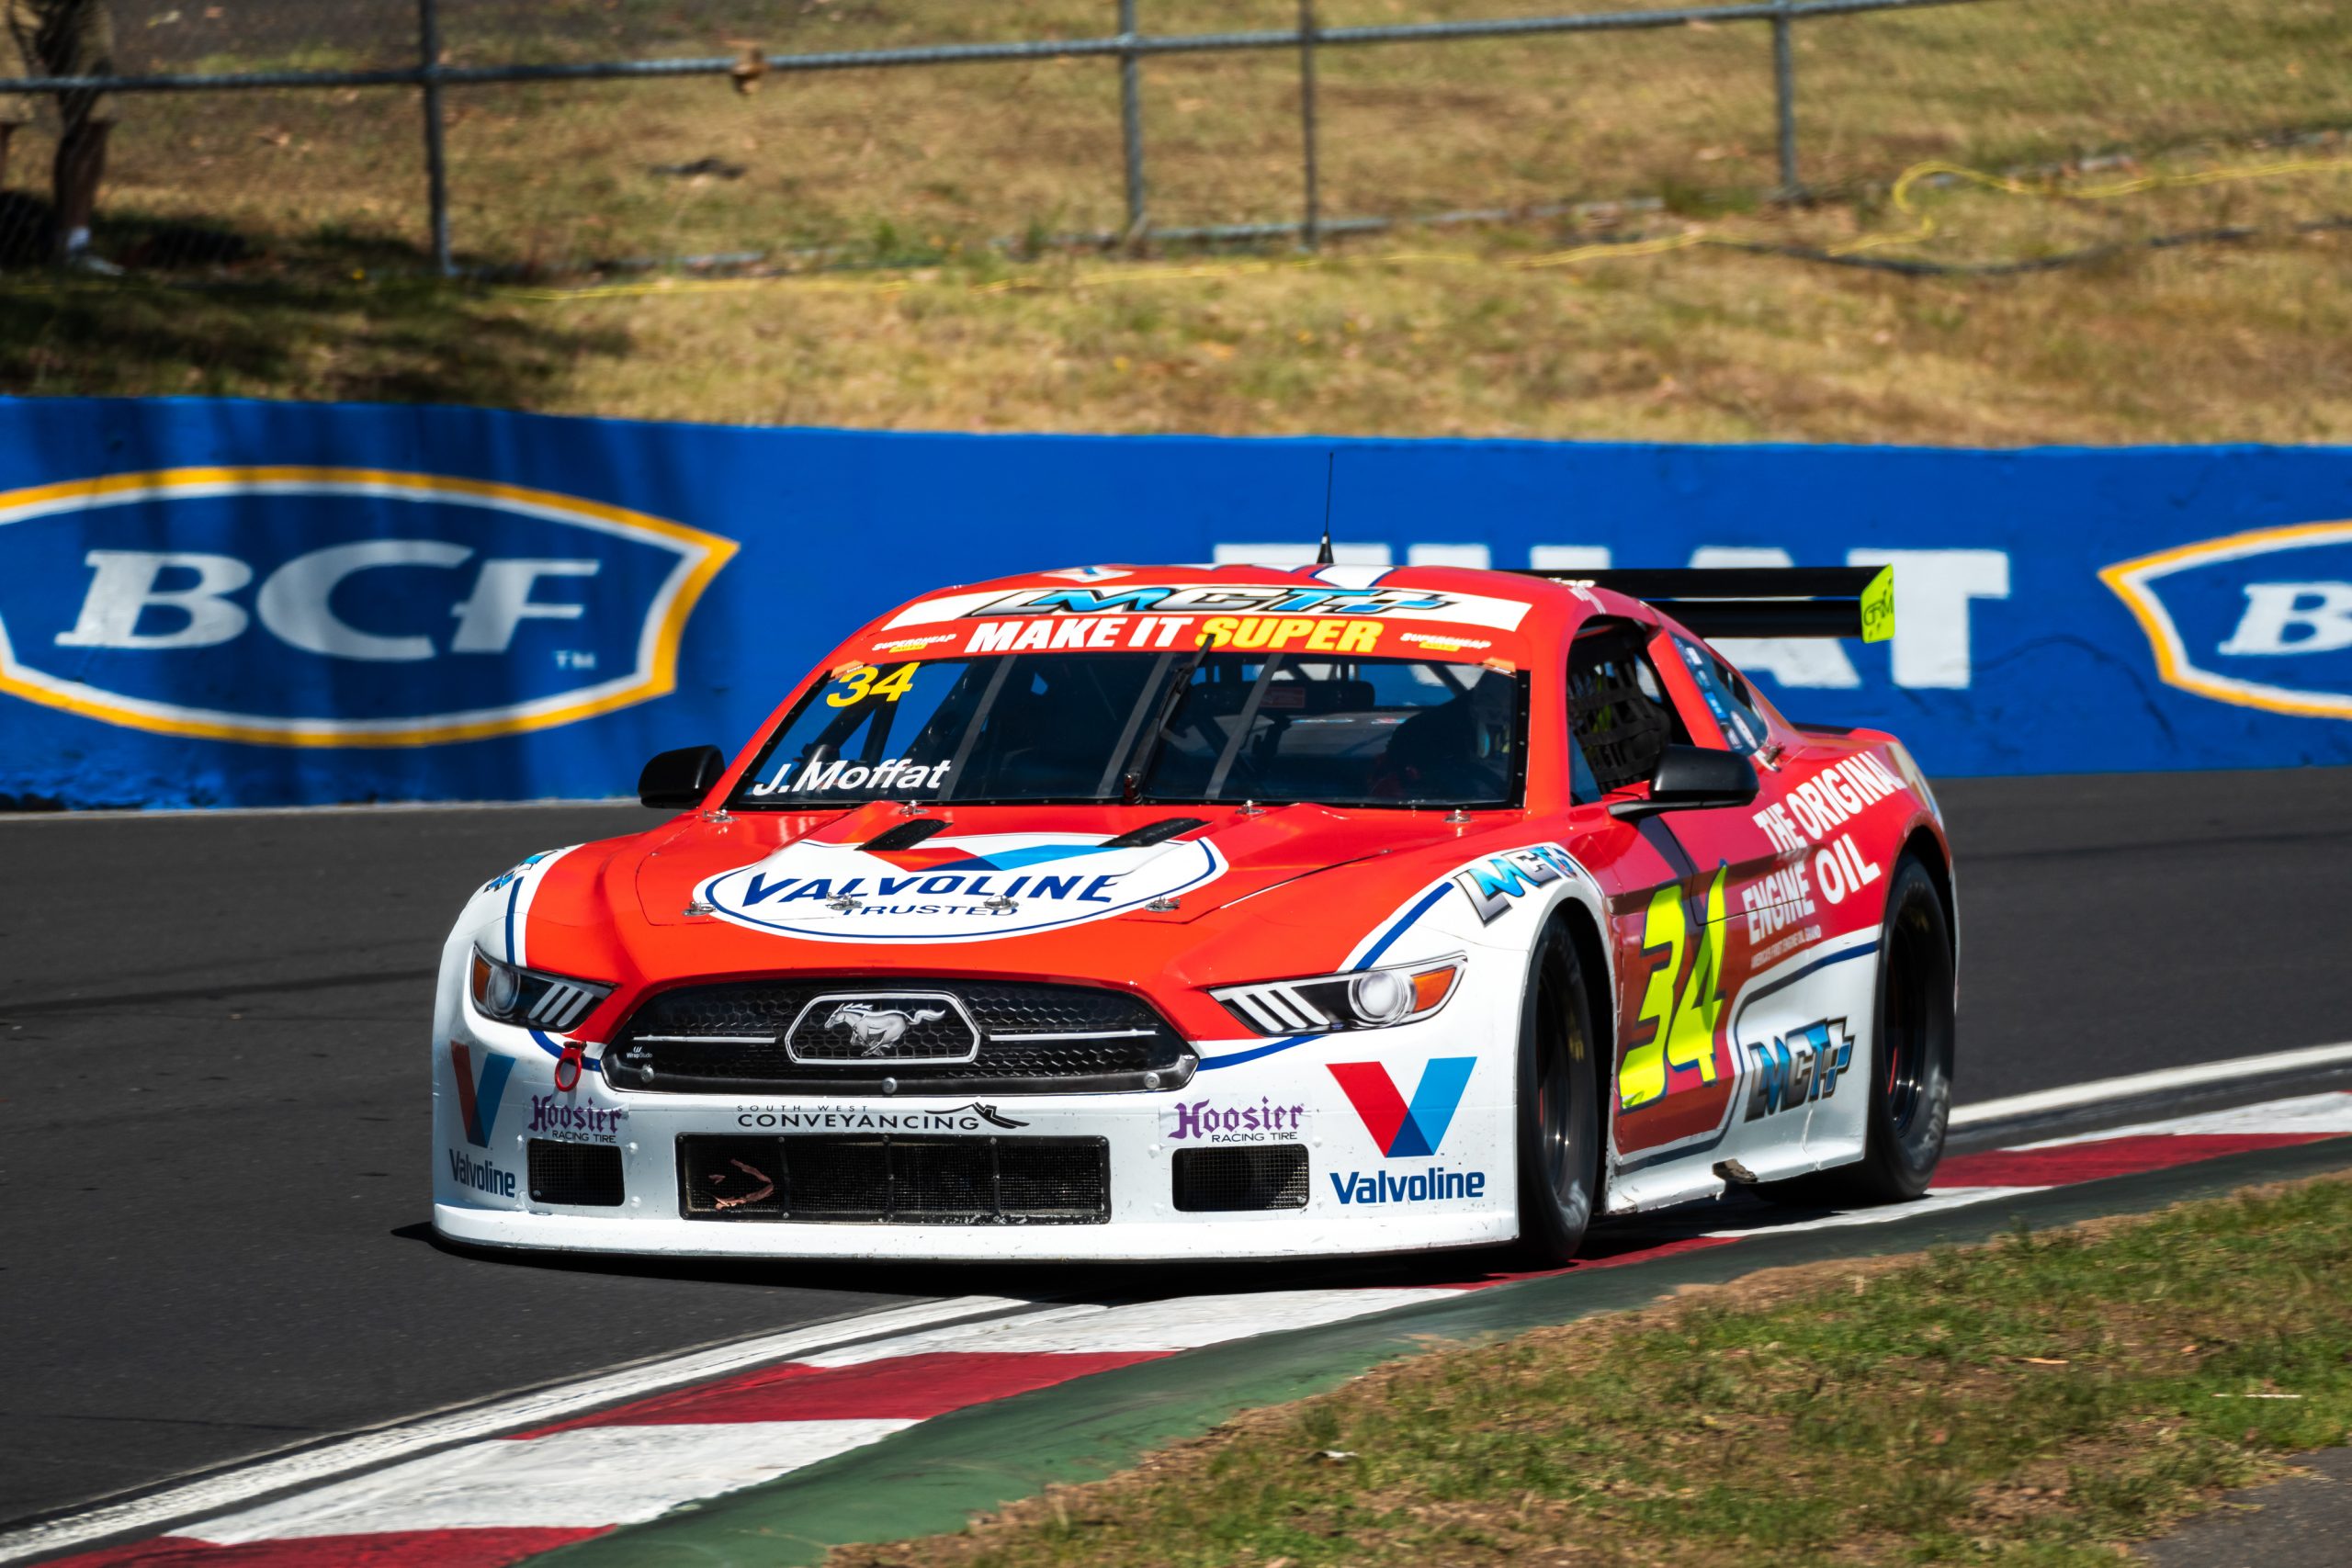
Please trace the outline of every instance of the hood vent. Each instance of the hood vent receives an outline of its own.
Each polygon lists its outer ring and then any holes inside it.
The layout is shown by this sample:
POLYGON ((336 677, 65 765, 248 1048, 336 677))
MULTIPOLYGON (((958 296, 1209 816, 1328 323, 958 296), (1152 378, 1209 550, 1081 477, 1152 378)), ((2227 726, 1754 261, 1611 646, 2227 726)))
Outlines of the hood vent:
POLYGON ((1164 842, 1182 834, 1207 825, 1204 818, 1178 817, 1159 819, 1107 840, 1102 847, 1105 849, 1129 849, 1148 847, 1164 842))
POLYGON ((860 850, 888 852, 912 848, 949 826, 945 819, 935 818, 918 818, 894 826, 859 846, 860 850))

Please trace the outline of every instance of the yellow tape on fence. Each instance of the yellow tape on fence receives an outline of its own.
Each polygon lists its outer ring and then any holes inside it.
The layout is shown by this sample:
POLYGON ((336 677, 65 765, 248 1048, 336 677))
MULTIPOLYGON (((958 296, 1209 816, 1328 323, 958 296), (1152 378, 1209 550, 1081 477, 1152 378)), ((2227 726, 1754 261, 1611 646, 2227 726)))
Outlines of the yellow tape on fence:
MULTIPOLYGON (((784 288, 812 294, 895 295, 927 287, 944 287, 986 295, 1227 280, 1350 265, 1495 266, 1518 272, 1555 269, 1606 260, 1631 260, 1708 246, 1752 253, 1771 247, 1716 234, 1693 224, 1674 234, 1589 243, 1540 254, 1498 260, 1467 250, 1401 250, 1186 263, 1111 264, 966 283, 905 271, 862 276, 791 273, 718 278, 666 277, 576 287, 493 286, 481 291, 494 298, 537 303, 584 303, 604 300, 679 297, 784 288)), ((2352 170, 2352 155, 2287 159, 2179 173, 2154 173, 2086 185, 2000 175, 1941 161, 1925 161, 1905 169, 1891 186, 1892 204, 1910 226, 1826 246, 1814 254, 1838 259, 1930 240, 1940 231, 1933 215, 1921 205, 1923 184, 1942 179, 2007 195, 2053 201, 2108 200, 2145 192, 2352 170)), ((98 280, 30 279, 0 283, 0 293, 94 292, 120 286, 98 280)))
MULTIPOLYGON (((787 274, 758 278, 673 279, 569 288, 503 288, 492 291, 505 298, 554 302, 689 294, 780 286, 821 292, 893 294, 935 282, 985 295, 1227 280, 1325 268, 1337 265, 1483 265, 1520 271, 1555 269, 1606 260, 1635 259, 1706 246, 1753 252, 1752 243, 1719 236, 1694 224, 1677 233, 1623 241, 1596 241, 1549 253, 1498 261, 1473 252, 1435 250, 1362 252, 1345 257, 1320 255, 1174 264, 1114 264, 1053 276, 1038 273, 962 285, 895 273, 888 277, 845 278, 787 274)), ((1892 204, 1910 226, 1827 246, 1818 254, 1837 258, 1928 241, 1939 231, 1934 217, 1920 205, 1926 182, 1946 179, 2007 195, 2047 200, 2106 200, 2151 191, 2352 170, 2352 156, 2289 159, 2174 174, 2149 174, 2095 184, 2069 186, 2055 178, 2029 179, 1996 175, 1941 161, 1922 162, 1905 170, 1891 187, 1892 204)))
POLYGON ((1891 245, 1925 242, 1938 232, 1934 218, 1914 203, 1914 191, 1922 181, 1941 176, 2005 194, 2055 200, 2102 200, 2162 189, 2211 186, 2251 179, 2352 170, 2352 156, 2317 159, 2294 159, 2177 174, 2151 174, 2099 184, 2065 188, 2053 180, 2030 181, 1993 175, 1952 164, 1930 161, 1913 165, 1900 175, 1890 191, 1894 206, 1917 224, 1909 231, 1864 237, 1827 249, 1830 255, 1849 255, 1891 245))

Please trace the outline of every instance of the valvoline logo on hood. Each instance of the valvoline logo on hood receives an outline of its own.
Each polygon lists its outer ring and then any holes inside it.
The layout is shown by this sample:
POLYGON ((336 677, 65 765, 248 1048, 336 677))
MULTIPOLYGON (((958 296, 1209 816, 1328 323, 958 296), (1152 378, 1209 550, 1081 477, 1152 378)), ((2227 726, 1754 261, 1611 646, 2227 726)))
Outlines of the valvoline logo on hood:
POLYGON ((2125 602, 2150 639, 2160 674, 2167 683, 2222 702, 2296 715, 2352 718, 2352 520, 2258 530, 2174 548, 2105 568, 2100 578, 2125 602))
POLYGON ((678 644, 697 597, 735 550, 733 542, 662 518, 554 492, 442 476, 344 468, 192 468, 111 476, 0 493, 0 691, 107 722, 169 734, 293 746, 413 746, 549 728, 664 694, 674 687, 678 644))
POLYGON ((868 852, 856 846, 801 840, 758 863, 720 874, 703 884, 696 896, 723 919, 777 934, 833 942, 963 942, 990 940, 1100 919, 1205 885, 1224 874, 1227 862, 1207 840, 1174 840, 1148 846, 1119 847, 1100 837, 1029 833, 932 839, 908 851, 868 852))

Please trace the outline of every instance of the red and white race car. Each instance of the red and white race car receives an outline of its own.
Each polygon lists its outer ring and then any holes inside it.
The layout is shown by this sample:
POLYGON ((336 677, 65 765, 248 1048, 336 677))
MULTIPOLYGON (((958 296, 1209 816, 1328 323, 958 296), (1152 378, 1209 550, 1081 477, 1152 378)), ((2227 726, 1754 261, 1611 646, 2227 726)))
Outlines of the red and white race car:
POLYGON ((1792 726, 1702 636, 1877 635, 1892 629, 1891 581, 1859 570, 1543 574, 1328 566, 1098 567, 1018 576, 922 597, 865 626, 799 684, 730 764, 715 747, 662 753, 643 770, 643 802, 679 813, 643 834, 537 854, 480 889, 447 944, 434 1028, 435 1227, 462 1243, 662 1254, 947 1259, 1147 1259, 1349 1255, 1513 1243, 1544 1262, 1571 1257, 1591 1219, 1765 1183, 1848 1202, 1921 1193, 1944 1145, 1954 1051, 1956 934, 1951 858, 1935 801, 1905 749, 1883 733, 1792 726))

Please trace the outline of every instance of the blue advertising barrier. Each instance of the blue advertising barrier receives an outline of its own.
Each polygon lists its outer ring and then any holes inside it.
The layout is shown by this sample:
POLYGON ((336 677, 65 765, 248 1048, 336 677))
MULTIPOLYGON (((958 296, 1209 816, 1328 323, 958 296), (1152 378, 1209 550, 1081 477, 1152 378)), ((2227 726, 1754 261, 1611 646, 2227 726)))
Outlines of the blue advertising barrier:
POLYGON ((1891 643, 1756 643, 1729 649, 1792 717, 1895 730, 1932 773, 1960 774, 2265 766, 2352 761, 2352 448, 1931 449, 1358 440, 923 434, 660 424, 449 409, 178 400, 0 400, 0 803, 176 807, 627 795, 644 755, 673 745, 741 742, 804 670, 872 614, 923 591, 1012 571, 1113 561, 1308 560, 1327 502, 1341 560, 1576 567, 1895 563, 1898 628, 1891 643))

